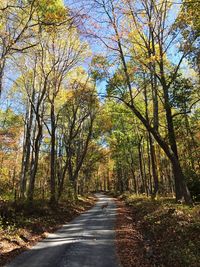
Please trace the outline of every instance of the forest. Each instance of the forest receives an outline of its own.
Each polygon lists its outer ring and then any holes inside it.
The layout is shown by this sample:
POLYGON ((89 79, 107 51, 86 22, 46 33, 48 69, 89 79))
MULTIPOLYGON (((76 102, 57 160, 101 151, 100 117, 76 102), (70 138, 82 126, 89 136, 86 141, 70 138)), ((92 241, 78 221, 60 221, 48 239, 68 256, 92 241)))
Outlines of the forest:
MULTIPOLYGON (((124 200, 127 205, 135 205, 138 199, 147 202, 143 209, 157 207, 159 201, 170 203, 169 213, 179 208, 188 214, 194 211, 196 220, 195 233, 199 233, 200 225, 200 89, 200 4, 198 0, 65 0, 0 0, 0 233, 7 231, 6 236, 13 235, 13 231, 22 226, 25 221, 18 222, 20 215, 26 220, 31 211, 41 212, 43 205, 54 212, 67 202, 68 207, 80 205, 80 201, 89 201, 92 206, 96 199, 91 194, 102 191, 124 200)), ((189 263, 185 261, 170 265, 146 265, 149 266, 200 266, 200 253, 197 249, 189 263)))

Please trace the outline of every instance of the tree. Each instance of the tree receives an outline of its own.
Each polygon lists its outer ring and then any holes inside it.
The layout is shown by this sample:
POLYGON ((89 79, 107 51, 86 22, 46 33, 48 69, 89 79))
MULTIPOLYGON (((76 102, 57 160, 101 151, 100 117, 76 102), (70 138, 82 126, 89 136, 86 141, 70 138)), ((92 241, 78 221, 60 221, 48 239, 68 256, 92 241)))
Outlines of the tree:
POLYGON ((87 47, 85 43, 81 43, 76 29, 72 27, 68 24, 53 28, 52 27, 52 32, 46 36, 46 40, 44 44, 44 50, 46 61, 42 67, 42 71, 44 76, 48 75, 48 81, 47 79, 48 89, 47 96, 50 114, 50 121, 45 124, 51 137, 51 197, 50 201, 53 205, 56 201, 55 174, 56 152, 56 135, 58 119, 60 112, 60 108, 56 108, 56 100, 58 96, 63 84, 67 78, 67 74, 75 68, 77 64, 83 60, 87 47), (67 39, 63 42, 63 35, 64 33, 67 39))
POLYGON ((1 186, 1 197, 3 197, 3 194, 10 195, 15 195, 15 188, 18 183, 18 179, 17 179, 19 172, 19 159, 21 154, 20 151, 20 147, 21 131, 23 126, 22 117, 14 112, 12 109, 8 108, 4 111, 0 109, 0 172, 1 180, 0 178, 1 186))
POLYGON ((59 102, 59 94, 64 83, 67 79, 67 75, 84 57, 87 46, 85 43, 81 43, 76 28, 71 24, 71 20, 66 15, 66 9, 59 3, 57 7, 56 1, 52 1, 45 5, 45 1, 37 3, 35 12, 42 21, 40 32, 34 37, 37 42, 37 46, 35 50, 29 49, 29 54, 21 57, 21 62, 17 60, 18 69, 22 74, 15 82, 17 88, 17 93, 22 94, 23 104, 26 108, 25 117, 25 122, 24 141, 22 163, 20 195, 22 199, 25 199, 26 193, 30 204, 33 200, 35 183, 38 167, 40 152, 40 148, 43 142, 44 136, 44 124, 50 136, 51 150, 51 199, 50 201, 53 205, 56 201, 56 164, 57 124, 60 111, 59 102), (27 178, 29 175, 28 186, 27 192, 27 178), (57 17, 62 13, 64 17, 57 17), (63 40, 64 33, 67 39, 63 40))
POLYGON ((63 119, 62 128, 64 145, 66 153, 66 166, 68 174, 69 179, 73 186, 76 197, 77 192, 77 188, 78 176, 80 171, 82 167, 87 154, 92 137, 94 122, 96 115, 98 105, 97 104, 97 100, 94 91, 95 89, 93 84, 88 80, 84 81, 76 80, 70 84, 70 89, 68 98, 62 109, 62 121, 63 119))
POLYGON ((6 64, 11 58, 15 54, 26 50, 37 45, 35 42, 31 43, 31 38, 33 34, 36 23, 32 21, 35 10, 35 1, 30 1, 27 3, 24 1, 19 2, 14 0, 10 1, 4 0, 6 1, 1 1, 0 8, 0 15, 1 19, 0 30, 0 86, 0 95, 3 88, 3 80, 4 72, 6 64))
MULTIPOLYGON (((100 22, 96 29, 95 33, 90 32, 91 35, 101 40, 108 50, 115 52, 117 58, 121 64, 121 68, 124 73, 124 83, 127 87, 126 92, 126 99, 119 94, 113 96, 124 102, 127 107, 130 108, 137 117, 144 125, 148 131, 154 138, 170 160, 173 167, 176 189, 176 195, 177 201, 183 197, 187 203, 191 203, 191 198, 185 180, 181 165, 179 160, 176 137, 174 127, 172 109, 169 97, 169 90, 172 84, 176 80, 179 69, 184 58, 190 53, 190 46, 184 49, 177 63, 169 61, 168 52, 177 40, 180 41, 180 35, 174 34, 173 28, 177 26, 173 21, 169 24, 167 20, 172 9, 171 3, 165 0, 159 4, 152 1, 141 0, 137 5, 133 5, 132 1, 121 1, 117 3, 112 0, 108 1, 93 1, 94 5, 103 16, 99 20, 100 22), (149 73, 152 80, 156 77, 157 80, 153 82, 154 87, 152 91, 154 94, 153 99, 154 111, 157 110, 157 101, 155 97, 158 93, 157 86, 159 86, 159 97, 162 97, 162 101, 166 119, 168 133, 168 142, 163 138, 157 126, 158 122, 154 118, 154 125, 145 117, 135 103, 135 94, 133 88, 134 81, 132 79, 133 75, 137 75, 139 71, 149 73), (131 63, 134 61, 138 69, 131 71, 131 63), (109 33, 105 31, 105 27, 113 27, 109 33)), ((138 87, 138 92, 143 89, 138 87)))

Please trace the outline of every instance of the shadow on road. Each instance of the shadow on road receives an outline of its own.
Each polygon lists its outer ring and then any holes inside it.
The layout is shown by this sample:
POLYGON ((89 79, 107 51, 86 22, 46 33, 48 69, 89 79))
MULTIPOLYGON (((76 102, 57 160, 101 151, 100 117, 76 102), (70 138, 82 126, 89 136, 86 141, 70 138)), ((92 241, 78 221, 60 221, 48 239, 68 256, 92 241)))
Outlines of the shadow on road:
POLYGON ((70 223, 63 226, 63 227, 40 242, 30 250, 23 253, 12 262, 5 267, 43 267, 45 266, 52 267, 118 267, 119 265, 116 259, 114 240, 115 240, 115 230, 114 232, 115 223, 116 207, 113 200, 103 195, 98 194, 99 201, 97 203, 93 208, 78 217, 70 223), (102 209, 102 205, 108 202, 108 206, 104 209, 102 209))

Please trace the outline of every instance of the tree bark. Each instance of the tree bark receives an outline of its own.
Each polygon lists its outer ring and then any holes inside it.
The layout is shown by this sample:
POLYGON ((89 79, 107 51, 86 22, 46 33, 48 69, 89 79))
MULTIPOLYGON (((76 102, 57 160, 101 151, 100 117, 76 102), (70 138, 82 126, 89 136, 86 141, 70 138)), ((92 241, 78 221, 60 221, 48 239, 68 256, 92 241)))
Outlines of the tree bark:
POLYGON ((34 195, 35 183, 36 176, 38 167, 39 155, 40 151, 40 147, 42 136, 42 123, 41 125, 39 114, 37 114, 36 116, 37 126, 36 124, 37 130, 37 132, 33 147, 31 163, 30 178, 28 192, 27 196, 29 204, 32 204, 34 195))
POLYGON ((155 148, 151 134, 149 132, 149 138, 150 150, 151 160, 152 170, 154 181, 154 189, 152 196, 155 198, 158 192, 159 186, 158 175, 157 170, 156 159, 155 148))
POLYGON ((56 199, 55 176, 55 168, 56 150, 55 148, 56 144, 56 131, 55 114, 54 107, 54 103, 55 102, 51 103, 51 115, 50 113, 51 119, 51 147, 50 164, 50 199, 50 203, 53 207, 56 203, 56 199))
MULTIPOLYGON (((26 123, 24 131, 25 140, 24 141, 23 149, 22 164, 21 168, 20 187, 20 197, 23 201, 25 198, 25 196, 27 184, 27 178, 29 166, 31 150, 31 133, 33 121, 33 109, 31 104, 29 104, 29 111, 27 112, 26 119, 26 123)), ((34 101, 34 92, 32 95, 32 101, 34 101)))
POLYGON ((144 193, 146 190, 145 182, 144 173, 143 166, 142 153, 141 148, 142 142, 142 138, 144 137, 141 137, 138 143, 138 153, 139 159, 140 171, 140 175, 142 182, 142 187, 140 191, 142 192, 140 193, 144 193))

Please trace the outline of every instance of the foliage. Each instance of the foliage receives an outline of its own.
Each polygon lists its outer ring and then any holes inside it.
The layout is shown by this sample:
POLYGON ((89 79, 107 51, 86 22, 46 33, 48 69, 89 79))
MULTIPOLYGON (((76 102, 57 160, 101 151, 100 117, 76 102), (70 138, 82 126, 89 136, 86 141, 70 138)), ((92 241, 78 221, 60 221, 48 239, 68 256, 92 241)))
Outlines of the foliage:
POLYGON ((200 261, 199 240, 198 236, 200 231, 199 210, 200 209, 199 205, 192 208, 175 204, 173 200, 161 198, 155 201, 142 197, 138 198, 133 195, 127 195, 123 197, 134 215, 133 220, 137 225, 152 249, 151 264, 162 264, 166 266, 192 266, 196 267, 200 261))
MULTIPOLYGON (((49 201, 54 208, 67 197, 70 205, 76 202, 78 194, 86 195, 90 192, 102 190, 118 193, 128 192, 125 198, 133 204, 148 231, 167 250, 161 252, 164 258, 170 256, 172 267, 177 256, 179 252, 179 267, 194 263, 197 252, 194 243, 187 239, 200 227, 188 218, 186 213, 193 215, 193 210, 160 200, 155 199, 161 197, 176 197, 177 202, 182 202, 182 198, 189 204, 200 199, 200 172, 199 73, 199 5, 194 1, 170 2, 166 0, 156 1, 141 0, 135 1, 102 0, 80 1, 78 6, 69 4, 61 0, 33 0, 29 1, 3 0, 0 4, 0 182, 0 192, 3 203, 7 200, 13 201, 16 207, 23 206, 23 210, 40 212, 38 206, 41 201, 49 201), (169 241, 166 236, 167 231, 170 236, 172 244, 177 247, 185 236, 186 242, 179 251, 168 248, 169 241), (150 202, 149 198, 133 200, 129 192, 152 198, 155 202, 150 202), (185 235, 180 228, 183 220, 185 235), (35 207, 34 199, 40 199, 35 207), (177 234, 177 242, 174 238, 173 232, 177 234), (174 209, 174 213, 167 212, 174 209), (161 241, 158 234, 162 234, 161 241)), ((6 223, 6 218, 0 227, 12 232, 16 228, 19 217, 13 218, 15 211, 9 204, 8 213, 12 213, 12 222, 6 223)), ((31 222, 27 217, 26 228, 31 222)))

